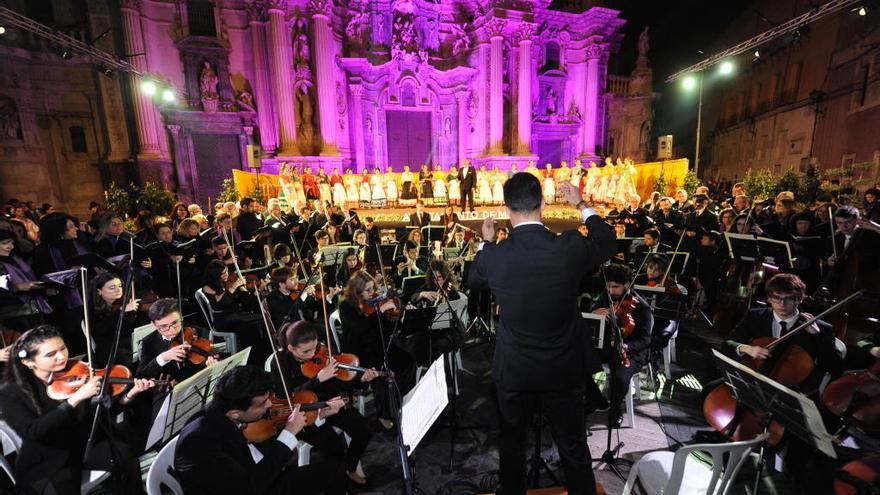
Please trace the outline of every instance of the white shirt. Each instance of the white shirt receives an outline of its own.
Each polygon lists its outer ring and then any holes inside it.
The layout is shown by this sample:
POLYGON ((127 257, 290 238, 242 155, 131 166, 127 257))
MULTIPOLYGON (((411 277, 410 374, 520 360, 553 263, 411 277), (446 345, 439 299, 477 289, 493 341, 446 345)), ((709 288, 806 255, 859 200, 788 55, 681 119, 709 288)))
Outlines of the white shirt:
POLYGON ((782 318, 774 312, 773 315, 773 321, 771 330, 773 338, 779 338, 781 335, 781 322, 784 321, 786 322, 786 332, 790 331, 796 326, 796 322, 798 318, 800 313, 796 310, 793 315, 789 317, 784 320, 780 319, 782 318))

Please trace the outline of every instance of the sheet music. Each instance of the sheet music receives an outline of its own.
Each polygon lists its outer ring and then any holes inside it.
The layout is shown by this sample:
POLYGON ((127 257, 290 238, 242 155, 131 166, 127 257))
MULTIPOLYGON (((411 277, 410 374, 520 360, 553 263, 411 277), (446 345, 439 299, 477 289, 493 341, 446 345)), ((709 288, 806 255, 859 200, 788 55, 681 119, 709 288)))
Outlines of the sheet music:
POLYGON ((593 344, 596 349, 601 349, 604 347, 605 339, 605 327, 606 317, 595 314, 583 312, 581 314, 583 318, 590 321, 589 325, 591 329, 596 329, 593 333, 593 344))
POLYGON ((445 408, 449 402, 443 355, 436 359, 426 373, 411 391, 404 397, 402 405, 402 413, 401 432, 404 444, 409 447, 408 455, 412 455, 418 444, 445 408))

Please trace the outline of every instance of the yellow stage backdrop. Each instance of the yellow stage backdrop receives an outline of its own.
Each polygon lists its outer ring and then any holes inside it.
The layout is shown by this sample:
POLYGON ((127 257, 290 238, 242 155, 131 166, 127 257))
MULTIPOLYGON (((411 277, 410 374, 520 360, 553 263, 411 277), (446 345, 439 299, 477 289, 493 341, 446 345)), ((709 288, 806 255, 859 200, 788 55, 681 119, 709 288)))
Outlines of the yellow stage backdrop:
POLYGON ((270 174, 248 172, 241 170, 233 169, 233 180, 237 189, 242 196, 246 196, 253 195, 253 191, 257 189, 258 184, 263 193, 263 198, 273 198, 278 197, 280 190, 280 180, 278 175, 270 174))
POLYGON ((676 160, 668 160, 660 162, 651 162, 635 165, 637 173, 634 178, 635 187, 643 202, 647 200, 653 191, 654 185, 657 178, 663 172, 665 176, 667 187, 667 191, 660 192, 669 195, 673 194, 684 182, 685 175, 687 174, 689 162, 688 159, 678 159, 676 160))

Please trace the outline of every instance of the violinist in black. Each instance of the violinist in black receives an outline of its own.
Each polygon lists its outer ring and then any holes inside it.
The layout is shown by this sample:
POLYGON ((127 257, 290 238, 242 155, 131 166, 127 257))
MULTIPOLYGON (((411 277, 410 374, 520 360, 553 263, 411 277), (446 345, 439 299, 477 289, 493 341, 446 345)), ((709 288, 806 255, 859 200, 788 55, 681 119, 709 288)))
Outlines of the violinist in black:
POLYGON ((124 293, 123 283, 117 275, 111 272, 106 272, 97 276, 90 281, 91 293, 89 297, 90 309, 90 332, 94 354, 95 366, 104 367, 108 363, 118 321, 119 306, 124 304, 124 313, 118 349, 114 364, 120 364, 131 367, 132 363, 132 333, 139 324, 138 310, 140 299, 121 300, 124 293))
MULTIPOLYGON (((441 260, 433 260, 426 275, 425 283, 411 296, 410 303, 417 308, 437 307, 437 313, 449 313, 450 309, 456 310, 449 301, 459 301, 467 297, 456 288, 454 278, 447 263, 441 260)), ((438 356, 458 349, 461 345, 464 337, 457 317, 449 314, 450 322, 448 327, 437 331, 432 330, 429 335, 420 334, 412 335, 407 342, 407 347, 412 350, 418 364, 427 366, 438 356)))
MULTIPOLYGON (((270 283, 271 291, 266 297, 269 312, 274 328, 279 329, 285 324, 301 320, 305 304, 300 296, 292 297, 298 287, 298 283, 295 272, 287 266, 282 266, 272 271, 270 283)), ((309 288, 309 289, 313 294, 315 289, 309 288)))
POLYGON ((271 365, 276 395, 283 398, 285 391, 285 384, 289 393, 304 390, 314 391, 319 401, 328 401, 329 407, 338 412, 326 415, 326 424, 319 427, 306 427, 298 437, 330 455, 344 461, 347 474, 354 484, 365 485, 368 481, 358 472, 358 466, 372 435, 366 419, 355 409, 350 407, 341 408, 343 402, 340 397, 350 396, 364 387, 379 375, 374 368, 369 368, 349 383, 336 378, 338 368, 335 360, 319 371, 316 376, 309 378, 303 372, 301 365, 314 359, 322 345, 318 340, 316 327, 304 321, 299 321, 282 327, 279 331, 278 340, 285 348, 279 355, 283 372, 283 384, 276 361, 272 360, 271 365), (340 428, 351 440, 347 448, 343 439, 331 427, 340 428))
MULTIPOLYGON (((0 390, 0 417, 23 439, 14 467, 17 494, 42 494, 80 495, 83 472, 90 470, 112 471, 111 485, 117 493, 144 493, 137 458, 143 444, 134 448, 119 441, 122 437, 118 434, 112 448, 108 438, 102 435, 94 439, 92 455, 89 459, 83 459, 95 411, 91 401, 101 390, 100 377, 94 376, 67 397, 49 396, 53 375, 69 369, 68 350, 60 333, 54 327, 43 325, 25 332, 12 346, 13 359, 7 364, 5 380, 0 390)), ((136 379, 134 385, 121 396, 111 408, 111 414, 118 414, 139 394, 153 386, 153 381, 136 379)))
POLYGON ((218 331, 236 333, 240 341, 239 350, 252 345, 250 357, 255 362, 260 362, 268 356, 270 349, 263 325, 263 320, 258 307, 256 297, 245 289, 245 281, 240 278, 231 283, 229 267, 220 260, 211 260, 206 267, 203 279, 202 290, 208 300, 213 316, 213 323, 218 331))
MULTIPOLYGON (((593 307, 592 313, 609 319, 617 316, 617 324, 623 336, 623 343, 630 364, 620 363, 617 358, 618 344, 610 333, 611 326, 607 323, 605 335, 609 337, 603 348, 598 350, 602 360, 610 365, 614 394, 609 400, 616 423, 619 427, 622 420, 621 404, 629 389, 629 384, 632 376, 640 371, 648 362, 650 353, 651 333, 654 322, 653 314, 649 305, 637 294, 631 290, 632 270, 625 265, 613 264, 605 269, 606 288, 607 292, 600 295, 593 307), (616 314, 610 313, 612 305, 616 314), (612 300, 609 305, 609 294, 612 300)), ((587 393, 588 407, 598 408, 604 404, 599 391, 594 381, 587 380, 587 393)))

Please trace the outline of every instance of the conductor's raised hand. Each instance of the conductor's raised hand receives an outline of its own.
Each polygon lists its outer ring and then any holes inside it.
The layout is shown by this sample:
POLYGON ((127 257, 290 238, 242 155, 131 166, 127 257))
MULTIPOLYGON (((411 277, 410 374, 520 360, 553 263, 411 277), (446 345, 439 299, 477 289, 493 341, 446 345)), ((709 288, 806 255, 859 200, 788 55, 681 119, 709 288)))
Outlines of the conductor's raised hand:
POLYGON ((484 219, 481 225, 481 229, 482 235, 484 240, 488 242, 494 242, 496 227, 495 218, 488 217, 484 219))
POLYGON ((560 182, 560 188, 565 198, 568 203, 575 206, 580 203, 583 199, 579 188, 567 181, 560 182))

